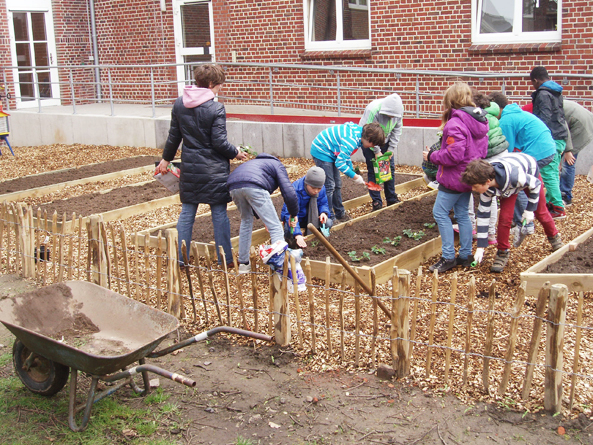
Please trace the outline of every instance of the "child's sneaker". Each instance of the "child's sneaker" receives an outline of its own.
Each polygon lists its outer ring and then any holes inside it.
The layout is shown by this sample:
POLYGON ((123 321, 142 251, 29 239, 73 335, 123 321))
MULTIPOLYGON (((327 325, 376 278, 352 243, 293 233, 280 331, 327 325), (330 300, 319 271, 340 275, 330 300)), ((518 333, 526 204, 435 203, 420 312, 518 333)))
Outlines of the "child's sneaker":
POLYGON ((440 273, 442 273, 455 267, 458 265, 456 258, 450 259, 452 260, 448 260, 443 257, 441 257, 441 258, 438 262, 433 265, 429 267, 429 271, 432 272, 436 270, 440 273))
POLYGON ((550 203, 549 205, 548 203, 548 207, 551 217, 555 220, 565 219, 566 215, 565 211, 562 207, 554 205, 550 203))
POLYGON ((239 264, 238 271, 239 274, 246 274, 251 272, 251 267, 250 263, 246 264, 239 264))
POLYGON ((495 273, 499 273, 503 272, 504 268, 505 267, 507 263, 509 258, 509 254, 508 250, 498 250, 495 258, 490 270, 495 273))
POLYGON ((559 233, 552 237, 549 237, 548 240, 550 243, 553 251, 555 251, 559 249, 564 246, 564 243, 562 242, 560 234, 559 233))
POLYGON ((439 183, 435 180, 436 181, 432 181, 427 184, 427 187, 433 190, 438 190, 439 186, 439 183))
POLYGON ((488 237, 488 244, 491 245, 496 245, 497 243, 497 239, 495 234, 489 234, 488 237))
POLYGON ((568 207, 572 205, 572 199, 567 197, 567 195, 563 194, 562 195, 562 199, 564 206, 564 207, 568 207))

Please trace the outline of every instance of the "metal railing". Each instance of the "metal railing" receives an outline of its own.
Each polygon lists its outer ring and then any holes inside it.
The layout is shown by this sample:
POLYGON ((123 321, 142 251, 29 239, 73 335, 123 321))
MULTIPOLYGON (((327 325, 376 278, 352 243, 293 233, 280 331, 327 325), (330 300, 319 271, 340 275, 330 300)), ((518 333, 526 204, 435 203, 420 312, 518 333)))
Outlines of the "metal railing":
MULTIPOLYGON (((336 113, 340 116, 344 113, 360 114, 369 101, 396 92, 403 98, 407 117, 432 118, 439 116, 443 91, 454 81, 465 81, 482 92, 499 91, 507 93, 511 101, 529 101, 531 89, 528 73, 500 73, 387 69, 335 66, 253 63, 220 63, 227 70, 227 78, 223 92, 218 97, 229 105, 257 105, 269 107, 269 113, 274 115, 277 108, 296 108, 336 113)), ((2 78, 6 93, 4 97, 6 110, 19 103, 35 100, 39 113, 46 102, 59 100, 61 105, 72 106, 73 113, 77 115, 77 105, 97 103, 109 103, 110 115, 115 116, 115 104, 134 104, 151 105, 152 118, 156 117, 156 108, 163 105, 170 106, 178 95, 178 86, 192 83, 187 80, 176 80, 178 64, 158 64, 154 65, 96 65, 44 67, 2 67, 2 78), (56 81, 39 81, 38 72, 49 70, 58 75, 56 81), (12 74, 18 71, 32 74, 32 81, 17 83, 12 74), (21 96, 22 85, 34 93, 34 97, 21 96), (57 86, 58 97, 42 97, 57 86), (100 80, 95 79, 95 72, 99 73, 100 80)), ((579 100, 589 107, 593 101, 593 93, 589 88, 593 75, 565 73, 558 73, 551 76, 565 87, 565 97, 579 100)), ((184 66, 184 72, 189 72, 197 63, 184 66)))

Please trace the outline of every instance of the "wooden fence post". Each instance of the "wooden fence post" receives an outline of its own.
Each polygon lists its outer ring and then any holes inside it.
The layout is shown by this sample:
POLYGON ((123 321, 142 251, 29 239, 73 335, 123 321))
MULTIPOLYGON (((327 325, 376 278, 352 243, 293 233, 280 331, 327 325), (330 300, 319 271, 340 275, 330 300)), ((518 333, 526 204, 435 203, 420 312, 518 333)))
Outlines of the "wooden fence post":
POLYGON ((305 260, 304 271, 306 277, 307 283, 307 287, 309 307, 309 314, 311 326, 311 352, 316 355, 316 345, 315 322, 315 309, 313 291, 312 282, 312 278, 310 262, 308 256, 305 260))
POLYGON ((495 315, 494 310, 495 288, 495 283, 494 279, 490 285, 489 292, 488 319, 484 355, 483 360, 482 381, 484 389, 488 394, 489 391, 489 370, 490 356, 492 352, 493 345, 494 329, 495 315))
POLYGON ((169 229, 165 230, 167 258, 167 286, 168 298, 167 311, 179 319, 181 315, 181 305, 179 281, 179 270, 178 247, 178 237, 176 229, 169 229))
POLYGON ((574 400, 575 391, 577 376, 576 374, 579 372, 579 358, 581 338, 581 330, 583 314, 583 292, 581 291, 578 295, 577 323, 576 332, 576 337, 574 350, 573 373, 571 377, 571 387, 569 401, 569 411, 572 411, 574 400))
POLYGON ((471 350, 471 333, 473 318, 475 295, 476 295, 475 278, 473 275, 470 280, 468 291, 467 323, 466 329, 465 346, 465 351, 463 373, 463 380, 462 380, 464 387, 467 383, 468 372, 469 358, 469 354, 471 350))
POLYGON ((99 285, 103 287, 107 287, 107 265, 105 247, 102 241, 102 236, 101 232, 102 228, 102 216, 98 215, 94 215, 89 218, 89 238, 90 264, 91 282, 99 285))
POLYGON ((397 316, 398 320, 397 333, 397 346, 398 362, 396 372, 397 378, 402 378, 408 376, 410 372, 410 351, 411 349, 409 325, 410 289, 410 272, 406 270, 400 270, 399 275, 399 297, 397 301, 397 316))
POLYGON ((392 361, 392 366, 394 370, 398 369, 399 358, 398 353, 397 342, 399 327, 398 307, 397 303, 399 298, 399 271, 397 266, 393 266, 392 281, 391 312, 391 316, 390 323, 391 321, 390 334, 390 349, 392 361))
POLYGON ((566 318, 566 307, 568 295, 568 289, 566 285, 560 284, 555 284, 551 286, 550 295, 550 302, 548 312, 548 323, 546 339, 546 357, 545 380, 544 406, 545 410, 552 414, 560 412, 562 401, 562 392, 563 346, 564 326, 566 318))
POLYGON ((283 274, 281 284, 277 273, 273 273, 273 296, 274 312, 275 340, 278 345, 283 346, 287 346, 291 340, 290 312, 287 288, 288 262, 288 252, 285 252, 285 258, 283 268, 283 274))
POLYGON ((499 386, 499 395, 502 396, 506 391, 511 372, 512 360, 515 348, 520 314, 524 304, 526 289, 526 283, 525 281, 520 284, 517 298, 513 309, 510 327, 510 331, 507 351, 505 357, 505 364, 502 379, 499 386))
POLYGON ((451 281, 451 295, 449 309, 449 318, 447 340, 447 347, 445 351, 445 382, 449 381, 450 360, 452 347, 452 340, 454 324, 455 314, 455 306, 456 300, 458 279, 457 272, 454 272, 451 281))

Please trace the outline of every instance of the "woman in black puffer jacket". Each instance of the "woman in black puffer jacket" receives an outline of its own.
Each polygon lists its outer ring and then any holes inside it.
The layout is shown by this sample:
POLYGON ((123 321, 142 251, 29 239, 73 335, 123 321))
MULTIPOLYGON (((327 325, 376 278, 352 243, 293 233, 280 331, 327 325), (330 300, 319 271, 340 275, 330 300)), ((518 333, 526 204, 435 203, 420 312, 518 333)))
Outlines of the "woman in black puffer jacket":
POLYGON ((228 263, 232 264, 230 225, 226 210, 231 198, 226 186, 226 182, 230 173, 230 159, 244 159, 248 156, 227 141, 225 106, 214 100, 225 80, 224 70, 219 65, 199 65, 194 72, 196 86, 187 86, 173 106, 169 134, 157 172, 167 174, 167 167, 174 158, 181 142, 183 142, 181 158, 180 195, 182 207, 177 226, 179 241, 179 257, 182 262, 181 245, 184 240, 189 251, 196 212, 199 204, 210 204, 218 262, 223 264, 218 246, 222 246, 228 263))

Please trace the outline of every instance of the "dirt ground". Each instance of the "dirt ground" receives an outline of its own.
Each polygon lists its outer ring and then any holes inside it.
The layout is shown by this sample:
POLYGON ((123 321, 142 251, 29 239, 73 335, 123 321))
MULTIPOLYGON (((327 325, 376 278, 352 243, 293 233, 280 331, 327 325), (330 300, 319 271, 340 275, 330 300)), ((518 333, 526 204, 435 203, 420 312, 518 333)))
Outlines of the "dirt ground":
POLYGON ((593 238, 589 238, 586 242, 578 245, 575 251, 567 252, 556 262, 547 266, 546 271, 548 273, 570 273, 575 274, 586 273, 590 273, 593 268, 593 238))
MULTIPOLYGON (((577 419, 566 421, 560 416, 515 412, 505 405, 490 405, 479 402, 474 405, 464 405, 445 389, 437 392, 424 391, 405 381, 380 380, 373 374, 342 372, 309 373, 303 370, 309 357, 299 355, 289 348, 285 349, 259 341, 255 343, 231 338, 224 333, 207 340, 184 348, 178 353, 147 361, 170 371, 185 375, 197 381, 197 387, 192 390, 163 378, 159 378, 159 384, 178 408, 171 416, 182 427, 169 433, 168 441, 182 444, 236 444, 239 437, 250 440, 254 444, 491 444, 525 443, 532 444, 593 443, 591 422, 583 415, 577 419), (558 426, 565 427, 565 435, 558 435, 558 426)), ((0 298, 35 289, 32 284, 12 275, 1 275, 0 280, 0 298)), ((137 408, 145 408, 141 399, 133 398, 125 387, 113 395, 120 403, 137 408)), ((9 354, 13 337, 4 327, 0 325, 0 354, 9 354)), ((0 376, 6 376, 12 372, 12 360, 0 368, 0 376)), ((173 343, 175 337, 162 342, 161 348, 173 343)), ((65 388, 54 397, 68 397, 65 388)), ((180 333, 179 337, 184 340, 189 334, 180 333)), ((57 415, 59 421, 66 421, 65 416, 57 415)))

